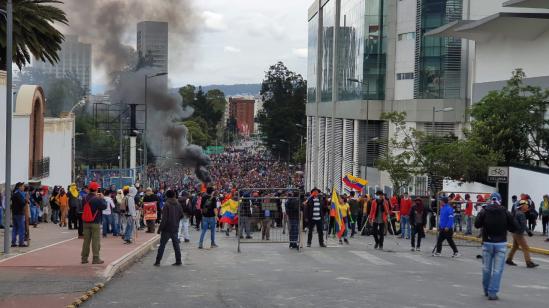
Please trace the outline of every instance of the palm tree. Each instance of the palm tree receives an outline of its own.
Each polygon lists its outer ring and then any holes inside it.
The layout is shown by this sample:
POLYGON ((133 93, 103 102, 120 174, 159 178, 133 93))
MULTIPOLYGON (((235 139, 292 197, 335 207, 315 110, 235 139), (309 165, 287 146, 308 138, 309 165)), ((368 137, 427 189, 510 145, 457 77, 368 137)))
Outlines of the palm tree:
MULTIPOLYGON (((13 62, 20 68, 31 62, 31 55, 40 60, 45 62, 56 63, 59 59, 57 52, 61 49, 61 45, 64 40, 63 34, 54 27, 52 23, 59 22, 68 26, 68 21, 63 10, 50 4, 62 4, 63 2, 55 0, 13 0, 13 62)), ((0 69, 5 71, 6 67, 5 59, 6 53, 6 21, 5 16, 0 16, 0 69)), ((0 0, 0 8, 5 11, 7 0, 0 0)))

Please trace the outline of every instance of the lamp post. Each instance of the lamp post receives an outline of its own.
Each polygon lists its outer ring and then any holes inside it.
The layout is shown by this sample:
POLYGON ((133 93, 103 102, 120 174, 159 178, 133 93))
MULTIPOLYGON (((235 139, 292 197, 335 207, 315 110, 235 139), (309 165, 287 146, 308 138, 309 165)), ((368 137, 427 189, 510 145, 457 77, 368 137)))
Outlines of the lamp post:
POLYGON ((75 125, 76 127, 76 121, 74 111, 78 108, 84 106, 86 103, 85 99, 83 98, 70 109, 69 113, 72 117, 73 118, 72 141, 72 158, 71 162, 72 176, 72 182, 75 182, 75 153, 75 144, 76 130, 75 125))
POLYGON ((280 139, 280 142, 285 143, 288 145, 288 162, 290 162, 291 154, 291 146, 290 142, 284 139, 280 139))
POLYGON ((368 89, 369 85, 370 84, 366 81, 362 81, 358 79, 354 78, 348 78, 347 80, 351 82, 357 83, 361 85, 362 95, 366 103, 366 117, 365 128, 366 132, 365 149, 366 147, 365 154, 365 172, 364 177, 367 181, 368 177, 367 175, 368 173, 368 156, 369 134, 369 126, 368 128, 369 120, 369 103, 367 98, 368 97, 364 95, 364 88, 368 89))
POLYGON ((6 9, 6 89, 6 146, 5 169, 5 199, 4 206, 5 204, 4 243, 4 254, 8 254, 10 247, 10 226, 11 208, 10 204, 11 194, 11 152, 12 122, 12 59, 13 37, 13 7, 12 0, 7 0, 6 9))
POLYGON ((436 109, 436 107, 433 107, 432 112, 432 136, 436 135, 435 134, 435 114, 439 112, 449 112, 454 110, 454 108, 452 107, 447 107, 440 109, 436 109))
POLYGON ((148 187, 147 165, 148 152, 147 154, 147 151, 148 148, 147 143, 147 132, 148 106, 147 102, 148 98, 148 79, 155 78, 153 77, 163 76, 169 74, 166 72, 161 72, 151 75, 145 75, 145 93, 144 97, 145 109, 145 124, 143 136, 144 150, 144 183, 142 183, 148 187))

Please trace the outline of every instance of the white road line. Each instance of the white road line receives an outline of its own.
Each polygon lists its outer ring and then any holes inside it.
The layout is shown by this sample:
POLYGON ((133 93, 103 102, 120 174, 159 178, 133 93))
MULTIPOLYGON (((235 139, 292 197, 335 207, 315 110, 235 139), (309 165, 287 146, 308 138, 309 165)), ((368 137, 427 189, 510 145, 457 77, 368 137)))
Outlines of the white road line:
POLYGON ((401 257, 403 257, 411 260, 417 263, 428 265, 432 265, 438 266, 442 265, 439 263, 427 260, 425 256, 421 255, 406 253, 399 253, 401 254, 396 254, 396 256, 401 257))
POLYGON ((350 253, 354 254, 363 259, 375 265, 393 265, 395 264, 388 261, 373 255, 364 251, 350 251, 350 253))
POLYGON ((531 257, 531 259, 535 260, 540 262, 549 263, 549 259, 540 258, 536 257, 531 257))
POLYGON ((334 265, 339 263, 337 260, 332 257, 328 256, 326 253, 319 251, 314 250, 310 251, 306 250, 304 254, 303 255, 314 259, 318 262, 322 264, 327 264, 334 265))
POLYGON ((78 238, 79 237, 75 237, 68 239, 55 243, 42 247, 32 250, 19 254, 0 260, 0 263, 10 260, 17 257, 35 252, 48 248, 54 246, 70 241, 78 238))

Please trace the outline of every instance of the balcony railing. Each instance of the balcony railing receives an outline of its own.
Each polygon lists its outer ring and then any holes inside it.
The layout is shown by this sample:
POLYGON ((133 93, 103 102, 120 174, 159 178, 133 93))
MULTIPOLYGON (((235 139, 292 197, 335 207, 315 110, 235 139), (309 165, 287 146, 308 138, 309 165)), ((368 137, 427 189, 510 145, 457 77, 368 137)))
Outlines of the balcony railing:
POLYGON ((44 159, 38 160, 32 162, 32 178, 35 179, 41 179, 45 178, 49 176, 50 166, 50 159, 49 157, 45 157, 44 159))

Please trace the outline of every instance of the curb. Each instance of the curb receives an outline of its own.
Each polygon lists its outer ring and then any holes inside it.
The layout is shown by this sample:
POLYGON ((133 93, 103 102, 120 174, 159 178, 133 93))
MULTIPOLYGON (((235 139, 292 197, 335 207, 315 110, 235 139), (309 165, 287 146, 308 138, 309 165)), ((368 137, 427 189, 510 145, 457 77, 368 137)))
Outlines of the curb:
POLYGON ((73 302, 65 307, 68 308, 75 308, 81 305, 103 289, 106 283, 110 281, 114 275, 124 270, 141 258, 148 252, 160 241, 160 235, 156 235, 144 243, 134 250, 128 253, 107 266, 107 267, 100 276, 103 280, 103 282, 98 283, 92 288, 85 292, 79 297, 73 300, 73 302))
MULTIPOLYGON (((459 234, 454 234, 454 238, 473 242, 482 243, 482 240, 479 238, 471 236, 467 236, 459 234)), ((530 246, 528 250, 529 250, 529 252, 546 255, 549 255, 549 249, 545 249, 536 247, 532 247, 530 246)), ((428 230, 427 233, 435 235, 437 234, 437 232, 432 230, 428 230)), ((512 244, 511 243, 507 243, 507 248, 512 248, 512 244)), ((520 248, 519 246, 519 250, 523 250, 520 248)))

